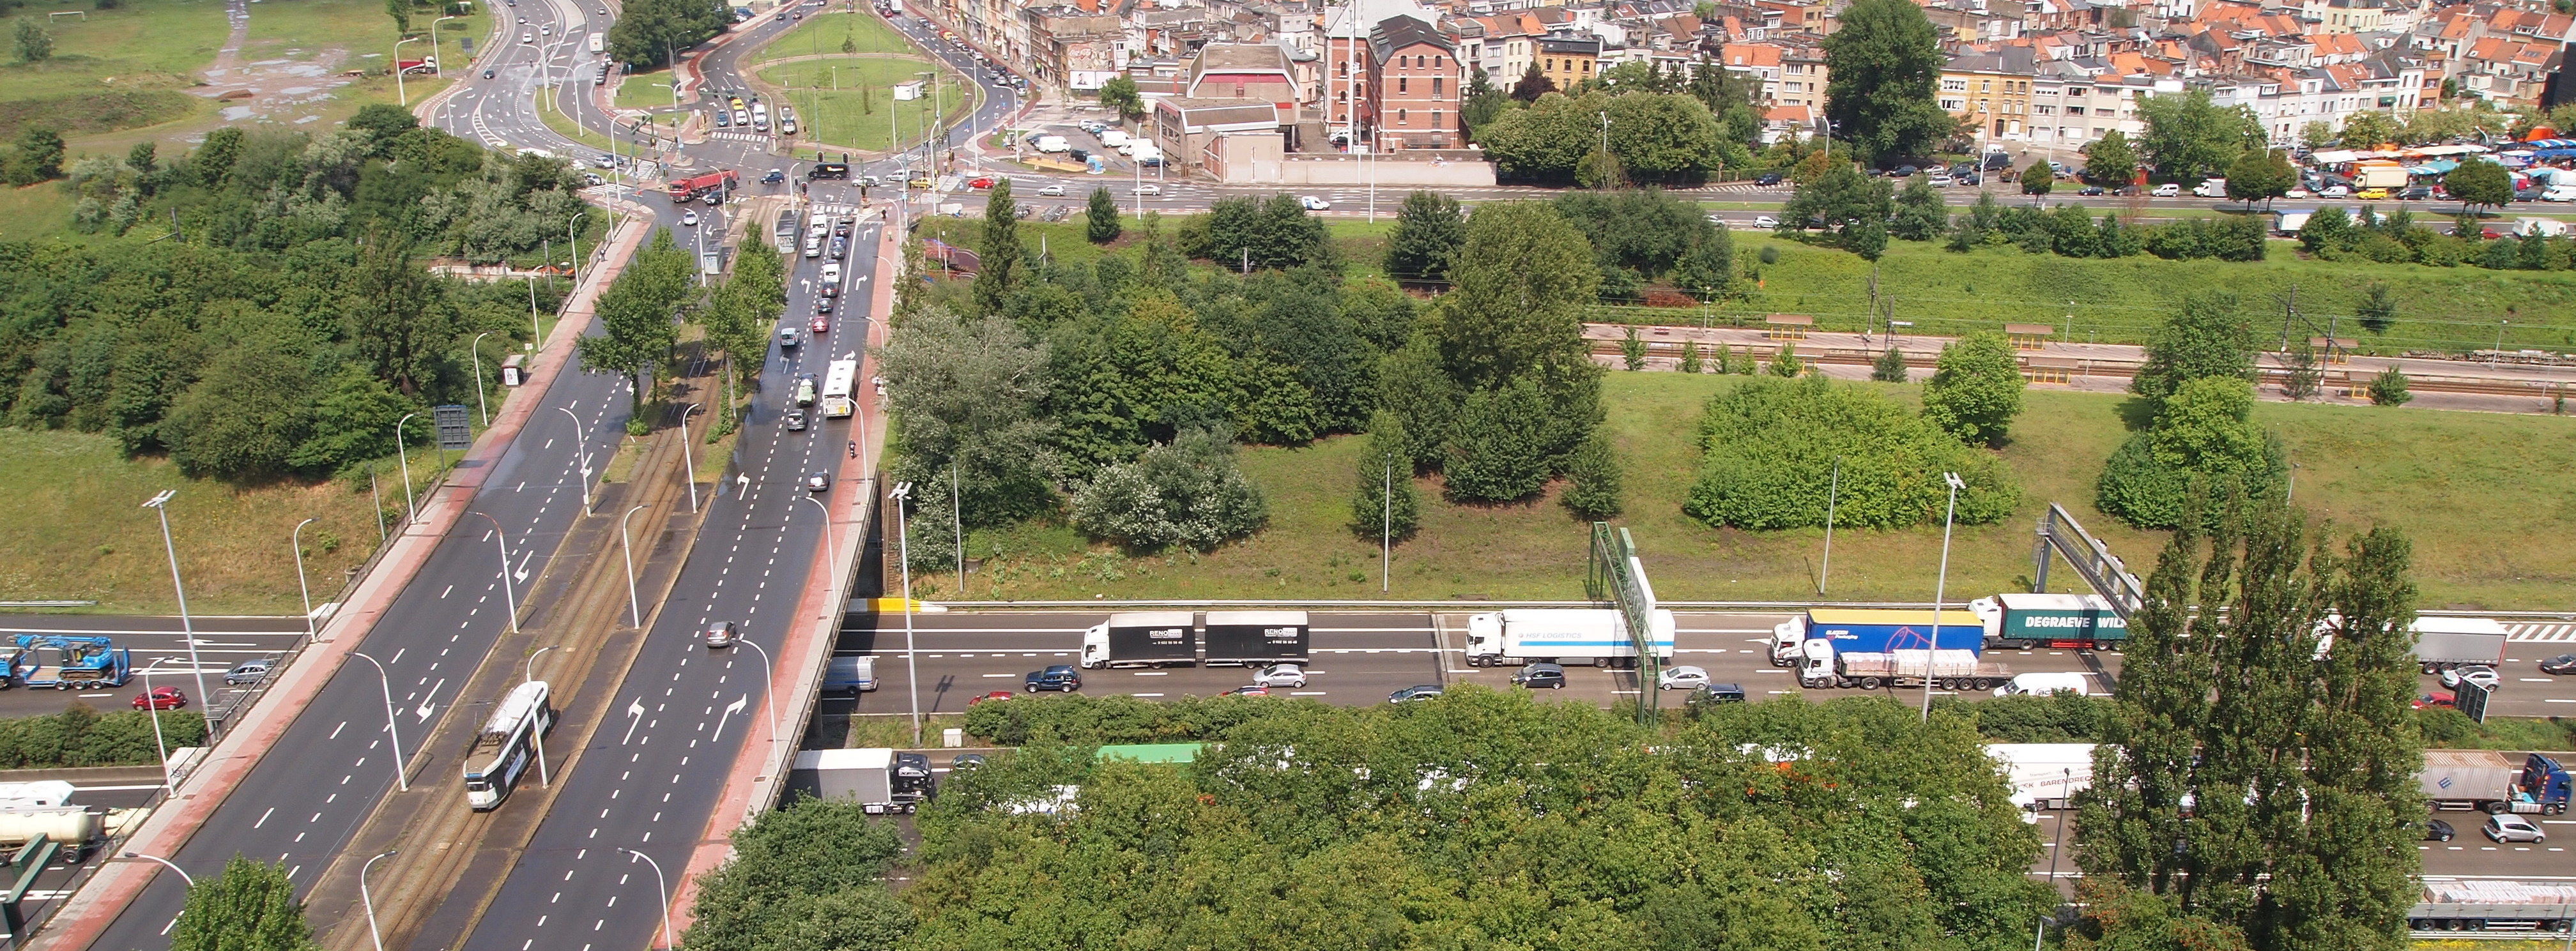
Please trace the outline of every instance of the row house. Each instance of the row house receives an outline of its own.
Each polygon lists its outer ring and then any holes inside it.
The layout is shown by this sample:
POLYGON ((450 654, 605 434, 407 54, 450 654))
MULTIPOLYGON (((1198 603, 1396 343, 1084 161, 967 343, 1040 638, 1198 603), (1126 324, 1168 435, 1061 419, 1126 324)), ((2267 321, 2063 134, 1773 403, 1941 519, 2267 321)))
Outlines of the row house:
POLYGON ((2462 94, 2485 99, 2504 107, 2538 105, 2548 78, 2561 64, 2563 44, 2555 43, 2521 42, 2508 37, 2488 37, 2473 44, 2466 58, 2460 62, 2456 78, 2462 94))
POLYGON ((2025 141, 2031 114, 2031 96, 2036 77, 2036 60, 2029 46, 2007 46, 1990 53, 1973 53, 1951 57, 1937 78, 1936 102, 1945 111, 1973 129, 1979 141, 2025 141))
POLYGON ((1096 90, 1124 68, 1124 29, 1121 19, 1113 13, 1094 12, 1075 7, 1051 7, 1023 11, 1028 23, 1030 55, 1020 63, 1034 80, 1078 90, 1096 90))
POLYGON ((1775 43, 1729 44, 1720 54, 1720 61, 1726 69, 1758 84, 1760 102, 1767 107, 1791 107, 1810 108, 1820 115, 1825 104, 1825 91, 1829 77, 1820 46, 1793 46, 1775 43))
POLYGON ((2038 63, 2029 99, 2031 112, 2025 140, 2048 148, 2052 154, 2071 154, 2115 129, 2134 140, 2145 131, 2137 112, 2137 102, 2151 95, 2178 94, 2184 89, 2180 80, 2141 73, 2111 75, 2109 61, 2055 61, 2038 63))
POLYGON ((1464 143, 1458 108, 1460 67, 1453 44, 1429 22, 1409 17, 1394 17, 1378 23, 1369 37, 1369 75, 1373 84, 1369 121, 1377 151, 1407 148, 1447 148, 1464 143))
POLYGON ((1597 75, 1604 42, 1597 36, 1566 33, 1546 35, 1535 40, 1535 54, 1539 62, 1540 73, 1547 78, 1560 90, 1566 90, 1597 75))

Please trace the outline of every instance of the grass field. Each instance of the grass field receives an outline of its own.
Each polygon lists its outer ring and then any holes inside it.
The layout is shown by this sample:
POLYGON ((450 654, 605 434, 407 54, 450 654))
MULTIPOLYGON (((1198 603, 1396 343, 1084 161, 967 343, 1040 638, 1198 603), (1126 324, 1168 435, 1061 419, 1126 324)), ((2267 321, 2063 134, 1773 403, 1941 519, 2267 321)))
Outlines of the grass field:
POLYGON ((619 109, 642 109, 666 112, 672 110, 672 95, 669 85, 670 71, 666 68, 632 74, 626 77, 617 89, 614 104, 619 109))
POLYGON ((917 52, 909 42, 873 13, 836 12, 807 16, 802 24, 778 38, 752 60, 755 65, 787 57, 847 52, 895 54, 913 54, 917 52), (853 50, 844 50, 845 39, 856 46, 853 50))
POLYGON ((932 65, 925 59, 835 56, 827 59, 801 61, 765 67, 757 75, 762 82, 783 89, 786 101, 794 106, 803 125, 800 135, 804 145, 834 146, 866 151, 884 151, 922 136, 935 100, 945 113, 955 114, 972 107, 971 91, 943 82, 935 96, 896 102, 890 87, 915 80, 932 65))
MULTIPOLYGON (((2298 504, 2345 529, 2387 523, 2412 533, 2424 607, 2505 608, 2558 607, 2575 573, 2547 542, 2576 532, 2576 477, 2563 462, 2576 454, 2576 423, 2562 418, 2270 403, 2257 406, 2257 417, 2280 434, 2298 465, 2298 504)), ((968 582, 970 598, 1085 599, 1098 595, 1189 598, 1377 596, 1378 542, 1345 529, 1361 438, 1342 437, 1296 449, 1245 449, 1242 464, 1268 494, 1271 526, 1252 540, 1210 553, 1134 557, 1089 545, 1059 526, 979 534, 969 548, 994 558, 968 582)), ((1821 530, 1762 533, 1708 528, 1679 512, 1698 461, 1689 437, 1706 396, 1736 383, 1723 377, 1613 372, 1606 383, 1611 428, 1627 466, 1628 513, 1614 522, 1632 529, 1659 596, 1679 600, 1811 599, 1822 559, 1821 530)), ((2092 481, 2123 435, 2116 396, 2035 390, 2004 454, 2025 490, 2022 509, 2001 523, 1957 529, 1948 594, 1957 599, 2028 587, 2033 522, 2050 500, 2063 504, 2142 574, 2152 566, 2163 535, 2131 530, 2092 509, 2092 481)), ((1439 501, 1437 479, 1424 479, 1426 507, 1418 537, 1395 548, 1391 597, 1581 598, 1588 530, 1549 497, 1510 506, 1458 506, 1439 501)), ((1901 531, 1838 531, 1827 595, 1858 600, 1929 600, 1934 593, 1941 532, 1935 528, 1901 531)), ((915 579, 932 598, 957 596, 936 574, 915 579)), ((2053 586, 2081 583, 2060 567, 2053 586)), ((1891 387, 1910 402, 1916 387, 1891 387)))

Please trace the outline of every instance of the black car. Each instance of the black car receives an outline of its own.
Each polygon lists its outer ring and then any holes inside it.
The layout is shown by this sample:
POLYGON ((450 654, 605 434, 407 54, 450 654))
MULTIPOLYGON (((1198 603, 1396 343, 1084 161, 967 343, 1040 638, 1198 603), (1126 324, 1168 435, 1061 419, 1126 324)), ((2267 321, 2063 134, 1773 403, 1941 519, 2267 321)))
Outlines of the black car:
POLYGON ((805 413, 800 409, 790 409, 785 412, 783 419, 785 428, 790 431, 805 431, 808 425, 805 413))
POLYGON ((2425 825, 2423 841, 2445 842, 2452 841, 2455 837, 2455 829, 2447 822, 2437 819, 2428 819, 2425 825))
POLYGON ((1023 681, 1026 692, 1053 691, 1073 692, 1080 689, 1082 681, 1075 667, 1068 665, 1054 665, 1028 673, 1023 681))
POLYGON ((1729 702, 1745 702, 1748 696, 1745 690, 1739 683, 1710 683, 1695 690, 1692 699, 1704 702, 1724 703, 1729 702))
POLYGON ((2397 193, 2395 197, 2404 200, 2433 200, 2433 189, 2429 186, 2418 185, 2407 188, 2397 193))
POLYGON ((1989 171, 2001 170, 2011 168, 2013 164, 2011 155, 2000 152, 1987 154, 1983 162, 1984 168, 1989 171))
POLYGON ((1919 172, 1919 167, 1910 164, 1899 166, 1890 173, 1893 177, 1909 177, 1919 172))
POLYGON ((1443 695, 1443 686, 1435 684, 1424 684, 1401 689, 1390 694, 1389 702, 1400 703, 1437 698, 1443 695))
POLYGON ((1776 186, 1784 180, 1782 173, 1770 172, 1761 175, 1754 179, 1754 184, 1758 186, 1776 186))
POLYGON ((2538 665, 2541 672, 2553 675, 2576 674, 2576 653, 2558 655, 2541 661, 2538 665))
POLYGON ((2513 201, 2524 202, 2538 200, 2545 190, 2538 187, 2527 187, 2514 191, 2513 201))
POLYGON ((2088 186, 2077 190, 2076 195, 2086 197, 2093 197, 2105 195, 2105 189, 2099 186, 2088 186))
POLYGON ((495 70, 488 68, 482 71, 482 78, 491 79, 495 77, 495 70))
POLYGON ((1532 689, 1563 689, 1566 685, 1566 675, 1563 666, 1553 663, 1533 663, 1516 672, 1511 678, 1513 683, 1532 689))

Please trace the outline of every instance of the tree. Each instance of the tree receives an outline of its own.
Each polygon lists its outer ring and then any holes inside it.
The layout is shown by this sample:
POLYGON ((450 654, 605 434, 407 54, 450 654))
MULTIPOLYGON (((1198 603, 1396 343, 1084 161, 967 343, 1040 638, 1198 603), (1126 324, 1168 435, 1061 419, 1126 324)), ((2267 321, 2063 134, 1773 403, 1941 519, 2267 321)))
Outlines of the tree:
POLYGON ((2230 377, 2250 381, 2253 377, 2255 344, 2252 329, 2240 311, 2240 302, 2231 292, 2211 291, 2187 295, 2179 311, 2151 334, 2144 363, 2132 380, 2131 391, 2147 399, 2151 408, 2160 407, 2163 401, 2188 381, 2208 377, 2230 377))
POLYGON ((1370 419, 1367 448, 1356 463, 1350 527, 1354 534, 1364 538, 1388 535, 1394 540, 1408 540, 1416 531, 1420 515, 1421 497, 1413 479, 1415 465, 1401 415, 1383 410, 1370 419))
POLYGON ((678 248, 666 229, 657 231, 653 240, 597 299, 596 318, 602 332, 581 337, 576 346, 585 370, 618 373, 626 377, 637 419, 647 396, 645 374, 667 357, 677 338, 676 311, 693 294, 691 254, 678 248))
POLYGON ((423 382, 433 374, 435 366, 449 358, 445 352, 453 344, 458 324, 431 276, 413 261, 411 241, 399 231, 381 228, 371 233, 353 277, 354 300, 349 311, 350 334, 359 355, 373 364, 379 376, 406 396, 417 395, 423 382))
POLYGON ((29 63, 43 62, 51 57, 54 46, 54 37, 31 17, 20 18, 15 28, 15 40, 17 52, 22 60, 29 63))
POLYGON ((1804 367, 1795 352, 1794 343, 1783 343, 1768 366, 1771 375, 1783 378, 1796 378, 1804 373, 1804 367))
POLYGON ((995 180, 989 192, 979 243, 980 269, 973 280, 972 291, 978 313, 987 315, 1001 313, 1006 299, 1019 283, 1017 271, 1025 252, 1016 236, 1017 206, 1013 200, 1010 180, 1005 177, 995 180))
POLYGON ((2035 197, 2043 197, 2051 193, 2054 187, 2054 169, 2043 159, 2037 159, 2019 173, 2017 179, 2022 194, 2035 197))
POLYGON ((1835 162, 1811 183, 1800 184, 1782 212, 1782 228, 1803 229, 1812 218, 1821 218, 1826 226, 1847 237, 1860 222, 1879 222, 1884 237, 1884 222, 1894 212, 1893 188, 1885 179, 1867 178, 1847 163, 1835 162))
POLYGON ((1621 347, 1624 366, 1628 371, 1642 371, 1646 365, 1646 344, 1638 335, 1634 325, 1625 326, 1621 347))
POLYGON ((1407 196, 1388 240, 1388 248, 1384 265, 1385 271, 1400 280, 1438 281, 1446 278, 1450 262, 1465 242, 1466 225, 1459 204, 1454 198, 1429 190, 1417 190, 1407 196))
POLYGON ((2249 206, 2256 201, 2268 201, 2283 195, 2298 182, 2297 170, 2288 162, 2285 151, 2249 148, 2240 155, 2228 169, 2225 192, 2228 198, 2247 202, 2249 206))
POLYGON ((1545 486, 1551 470, 1552 455, 1537 437, 1549 412, 1546 397, 1533 379, 1523 377, 1497 388, 1474 391, 1465 399, 1445 451, 1444 471, 1449 496, 1461 502, 1508 502, 1535 495, 1545 486))
POLYGON ((308 473, 331 474, 352 463, 377 459, 395 452, 394 429, 403 416, 419 408, 418 404, 404 399, 362 367, 347 366, 323 384, 313 403, 309 435, 285 460, 289 466, 308 473))
POLYGON ((2300 128, 2300 141, 2303 146, 2313 151, 2329 148, 2338 140, 2338 135, 2332 124, 2319 120, 2304 123, 2300 128))
POLYGON ((2408 379, 2397 366, 2392 365, 2373 377, 2369 387, 2370 400, 2377 406, 2401 406, 2413 399, 2408 387, 2408 379))
POLYGON ((2312 213, 2296 234, 2304 250, 2316 256, 2350 249, 2359 237, 2346 213, 2339 206, 2328 206, 2312 213))
POLYGON ((934 305, 896 324, 876 363, 887 380, 888 408, 904 453, 897 473, 947 485, 945 469, 956 466, 960 517, 971 525, 998 524, 1020 518, 1053 501, 1042 470, 1056 426, 1042 407, 1058 384, 1050 367, 1051 347, 1034 341, 1013 322, 997 315, 966 319, 934 305))
MULTIPOLYGON (((2159 405, 2149 429, 2132 435, 2111 457, 2097 481, 2097 508, 2139 528, 2172 528, 2190 516, 2194 496, 2223 499, 2234 493, 2261 495, 2275 490, 2287 468, 2279 445, 2250 419, 2255 397, 2252 383, 2238 376, 2209 376, 2186 380, 2159 405)), ((2203 518, 2217 518, 2219 509, 2203 506, 2203 518)))
POLYGON ((1114 197, 1105 186, 1094 190, 1089 199, 1086 211, 1088 240, 1096 244, 1105 244, 1117 239, 1123 231, 1123 221, 1114 197))
POLYGON ((1524 104, 1533 103, 1546 94, 1557 91, 1556 84, 1541 71, 1537 62, 1533 61, 1518 80, 1510 94, 1510 98, 1524 104))
POLYGON ((1216 200, 1205 216, 1205 246, 1190 250, 1196 256, 1208 258, 1230 267, 1245 263, 1254 268, 1287 269, 1328 262, 1331 250, 1323 222, 1310 214, 1293 195, 1279 193, 1266 200, 1246 196, 1216 200))
POLYGON ((2186 182, 2221 175, 2224 169, 2247 149, 2262 147, 2267 140, 2257 119, 2243 107, 2218 107, 2205 89, 2193 89, 2178 95, 2156 95, 2139 100, 2138 111, 2145 128, 2138 145, 2165 179, 2186 182))
POLYGON ((1573 453, 1567 469, 1570 484, 1559 500, 1576 517, 1586 520, 1601 520, 1619 514, 1624 508, 1621 467, 1616 451, 1606 432, 1596 429, 1573 453))
POLYGON ((2315 349, 2306 340, 2297 340, 2284 355, 2286 373, 2282 391, 2291 401, 2304 401, 2321 393, 2322 371, 2315 349))
POLYGON ((1204 552, 1258 530, 1267 520, 1267 507, 1261 491, 1238 469, 1231 440, 1205 429, 1191 429, 1171 443, 1150 448, 1134 462, 1110 466, 1073 495, 1071 523, 1093 538, 1114 541, 1133 551, 1146 552, 1178 547, 1204 552))
POLYGON ((1123 73, 1112 78, 1102 85, 1099 91, 1100 105, 1122 119, 1131 121, 1144 117, 1146 110, 1137 85, 1133 78, 1123 73))
POLYGON ((1890 236, 1911 241, 1931 241, 1939 237, 1948 224, 1948 213, 1939 195, 1923 177, 1917 177, 1894 197, 1894 216, 1888 228, 1890 236))
POLYGON ((2444 175, 2442 183, 2451 196, 2463 201, 2463 214, 2470 213, 2477 206, 2500 207, 2512 201, 2514 192, 2510 175, 2502 166, 2491 160, 2480 157, 2471 157, 2444 175))
POLYGON ((1616 179, 1627 181, 1695 184, 1723 163, 1723 131, 1707 106, 1693 96, 1675 92, 1637 92, 1609 96, 1604 109, 1609 120, 1609 149, 1621 173, 1616 179))
POLYGON ((228 860, 221 875, 189 886, 184 907, 169 935, 172 951, 310 951, 319 947, 312 939, 312 929, 303 916, 304 906, 294 898, 294 887, 282 866, 253 861, 238 854, 228 860))
POLYGON ((289 474, 291 455, 311 437, 310 354, 316 343, 282 327, 263 327, 252 330, 249 338, 219 353, 203 368, 202 376, 174 401, 159 426, 159 439, 183 474, 193 477, 253 481, 289 474))
POLYGON ((630 0, 607 30, 608 53, 613 60, 641 68, 655 68, 669 65, 669 56, 717 35, 732 24, 731 5, 720 0, 630 0))
POLYGON ((1572 225, 1543 203, 1494 203, 1480 206, 1468 220, 1466 241, 1450 264, 1452 291, 1433 302, 1421 325, 1438 345, 1450 376, 1469 390, 1499 387, 1531 371, 1559 374, 1588 366, 1588 347, 1581 335, 1584 309, 1592 303, 1600 280, 1589 243, 1572 225))
POLYGON ((1924 391, 1923 416, 1934 424, 1969 445, 1999 446, 2022 405, 2026 383, 2020 371, 2018 355, 2003 335, 1995 331, 1976 331, 1945 345, 1924 391))
POLYGON ((1908 383, 1909 368, 1901 351, 1891 345, 1874 361, 1870 379, 1876 382, 1895 383, 1908 383))
POLYGON ((1704 219, 1690 230, 1696 238, 1671 271, 1671 278, 1677 287, 1704 303, 1713 302, 1728 295, 1736 285, 1731 232, 1725 225, 1707 223, 1704 219))
POLYGON ((49 126, 35 125, 26 128, 21 134, 17 143, 17 153, 10 160, 13 167, 24 169, 33 179, 21 185, 61 177, 66 146, 59 133, 49 126))
POLYGON ((2122 131, 2114 129, 2107 132, 2087 148, 2085 170, 2095 184, 2110 188, 2116 188, 2131 184, 2135 179, 2139 161, 2136 150, 2122 131))
POLYGON ((1896 402, 1886 391, 1809 376, 1793 380, 1759 379, 1729 388, 1708 400, 1697 429, 1702 466, 1684 505, 1685 513, 1708 524, 1758 530, 1825 525, 1836 458, 1844 459, 1835 518, 1844 527, 1896 528, 1942 521, 1947 498, 1941 472, 1958 472, 1969 487, 1959 495, 1958 520, 1966 525, 1993 522, 2010 514, 2020 497, 1999 455, 1970 448, 1896 402))
POLYGON ((2385 333, 2392 325, 2398 314, 2398 308, 2394 296, 2387 285, 2382 282, 2372 282, 2365 290, 2364 296, 2355 306, 2356 317, 2365 329, 2373 333, 2385 333))
POLYGON ((1700 351, 1696 340, 1684 341, 1683 350, 1678 363, 1678 372, 1695 375, 1703 372, 1704 366, 1700 351))
POLYGON ((2403 127, 2396 118, 2386 113, 2364 110, 2346 116, 2340 135, 2340 141, 2348 147, 2358 149, 2371 149, 2398 142, 2403 136, 2403 127))
POLYGON ((1874 262, 1880 259, 1886 249, 1888 238, 1887 228, 1883 221, 1876 219, 1865 219, 1851 224, 1844 229, 1841 242, 1842 247, 1865 260, 1874 262))
POLYGON ((1836 140, 1853 144, 1856 155, 1865 162, 1887 157, 1927 154, 1956 124, 1935 100, 1935 83, 1945 62, 1935 29, 1920 7, 1904 0, 1858 0, 1839 14, 1840 28, 1825 38, 1824 47, 1829 79, 1826 91, 1826 116, 1837 126, 1836 140))

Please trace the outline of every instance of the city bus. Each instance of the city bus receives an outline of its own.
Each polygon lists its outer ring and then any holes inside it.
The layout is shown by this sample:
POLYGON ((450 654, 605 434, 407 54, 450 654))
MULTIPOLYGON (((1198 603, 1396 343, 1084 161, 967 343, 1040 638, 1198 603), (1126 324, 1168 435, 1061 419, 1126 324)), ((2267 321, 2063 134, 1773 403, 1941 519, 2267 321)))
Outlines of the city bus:
POLYGON ((593 54, 598 54, 604 52, 604 33, 592 33, 588 38, 588 51, 593 54))
POLYGON ((828 366, 822 397, 823 414, 828 418, 841 418, 850 416, 855 412, 856 404, 852 396, 858 364, 857 359, 832 361, 828 366))
POLYGON ((463 773, 469 807, 478 812, 497 808, 511 793, 517 781, 541 755, 541 741, 555 723, 556 711, 551 707, 548 683, 531 680, 514 687, 475 736, 464 760, 463 773))

